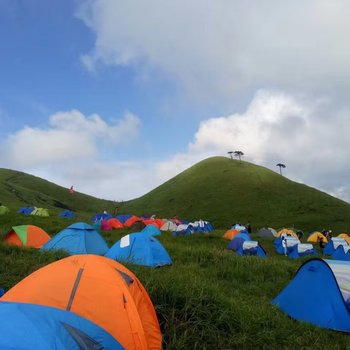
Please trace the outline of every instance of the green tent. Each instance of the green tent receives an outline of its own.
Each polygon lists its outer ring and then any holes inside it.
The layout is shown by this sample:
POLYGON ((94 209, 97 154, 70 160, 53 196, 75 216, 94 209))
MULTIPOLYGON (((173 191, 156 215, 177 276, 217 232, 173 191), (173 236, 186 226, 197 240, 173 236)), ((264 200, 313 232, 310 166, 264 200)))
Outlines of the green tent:
POLYGON ((40 208, 35 207, 33 211, 32 211, 30 215, 40 216, 44 217, 48 217, 49 215, 48 209, 40 208))
POLYGON ((5 206, 1 205, 0 208, 0 215, 3 215, 9 212, 9 209, 5 206))

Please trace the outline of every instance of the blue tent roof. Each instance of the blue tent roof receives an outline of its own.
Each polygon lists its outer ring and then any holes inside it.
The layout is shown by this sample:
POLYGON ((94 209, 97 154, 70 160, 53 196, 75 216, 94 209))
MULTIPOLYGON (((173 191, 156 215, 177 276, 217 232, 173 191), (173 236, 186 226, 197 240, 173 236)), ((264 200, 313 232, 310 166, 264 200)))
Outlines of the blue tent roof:
POLYGON ((156 267, 155 266, 171 265, 172 261, 166 250, 156 238, 143 233, 134 233, 123 237, 122 239, 114 244, 105 255, 105 256, 120 262, 127 262, 139 265, 156 267))
POLYGON ((350 262, 330 260, 324 260, 316 258, 307 261, 300 267, 292 281, 287 286, 272 302, 284 312, 296 320, 309 322, 319 327, 337 330, 341 331, 350 332, 350 315, 347 307, 350 293, 346 288, 345 282, 350 280, 350 262))
POLYGON ((8 302, 0 302, 0 349, 5 350, 26 350, 30 349, 41 350, 72 350, 91 349, 122 350, 123 348, 110 334, 92 322, 71 312, 51 307, 31 304, 8 302))
POLYGON ((73 212, 69 210, 66 210, 62 211, 59 215, 59 217, 64 218, 71 218, 75 217, 75 216, 74 212, 73 212))
MULTIPOLYGON (((266 252, 258 242, 255 242, 258 244, 255 246, 249 247, 245 247, 244 241, 242 245, 242 246, 237 249, 236 254, 242 256, 246 255, 250 255, 262 257, 266 257, 266 252)), ((251 242, 249 241, 245 241, 246 243, 251 242)))
POLYGON ((151 236, 160 236, 161 234, 161 230, 160 232, 159 228, 152 224, 148 225, 140 232, 147 234, 151 236))
POLYGON ((251 238, 249 234, 245 233, 240 233, 234 237, 230 242, 227 247, 227 249, 233 250, 236 251, 240 248, 242 247, 244 241, 251 241, 251 238))
POLYGON ((335 251, 338 246, 341 245, 348 245, 345 239, 344 238, 334 237, 326 244, 326 245, 324 249, 324 254, 328 255, 332 255, 335 251))
POLYGON ((94 222, 102 220, 107 220, 113 217, 112 216, 112 215, 108 213, 100 213, 96 214, 93 218, 92 216, 92 222, 94 222))
POLYGON ((20 208, 18 211, 18 213, 24 214, 25 215, 29 215, 33 212, 35 208, 33 207, 22 207, 24 208, 20 208))
POLYGON ((65 229, 56 235, 40 249, 44 250, 61 249, 67 251, 70 255, 81 254, 89 254, 104 255, 108 250, 108 246, 103 238, 92 226, 82 222, 78 222, 69 226, 65 229))
POLYGON ((176 230, 173 231, 173 236, 187 235, 191 235, 194 231, 193 226, 191 225, 186 224, 182 224, 178 226, 176 230), (183 226, 183 229, 180 228, 183 226))
MULTIPOLYGON (((287 254, 290 254, 292 250, 293 250, 295 245, 300 244, 300 241, 294 237, 290 236, 286 237, 285 237, 287 241, 286 240, 287 248, 287 254)), ((283 238, 279 237, 274 241, 274 245, 278 254, 284 254, 284 248, 282 243, 282 239, 283 238)))
MULTIPOLYGON (((294 259, 305 256, 312 255, 316 256, 317 255, 317 251, 312 247, 311 249, 306 249, 302 251, 300 251, 299 247, 304 245, 306 244, 297 244, 292 247, 291 248, 288 253, 288 257, 294 259)), ((311 243, 310 246, 312 246, 311 243)))
POLYGON ((124 215, 117 215, 116 218, 117 219, 123 224, 131 217, 132 217, 132 215, 126 214, 124 215))
POLYGON ((344 248, 344 246, 343 245, 339 245, 335 251, 333 252, 332 257, 333 259, 340 260, 350 261, 350 252, 349 247, 344 248))

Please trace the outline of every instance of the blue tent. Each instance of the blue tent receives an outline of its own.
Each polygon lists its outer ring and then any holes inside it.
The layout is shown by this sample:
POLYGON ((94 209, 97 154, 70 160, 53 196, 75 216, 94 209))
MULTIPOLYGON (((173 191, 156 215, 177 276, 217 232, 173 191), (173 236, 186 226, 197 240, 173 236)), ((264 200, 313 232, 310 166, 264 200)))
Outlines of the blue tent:
POLYGON ((332 257, 333 259, 340 260, 350 261, 350 246, 347 246, 339 245, 335 251, 333 252, 332 257))
POLYGON ((25 215, 29 215, 33 212, 35 208, 33 207, 22 207, 24 208, 20 208, 18 211, 18 213, 24 214, 25 215))
POLYGON ((317 255, 317 251, 314 249, 312 244, 297 244, 293 246, 292 246, 287 255, 289 256, 287 257, 294 259, 310 255, 317 255))
POLYGON ((233 238, 228 245, 227 248, 228 249, 236 251, 244 245, 242 244, 246 241, 251 241, 251 238, 249 234, 247 233, 241 233, 241 232, 233 238))
POLYGON ((348 307, 350 299, 349 283, 350 279, 350 262, 331 260, 325 260, 314 258, 304 263, 299 269, 294 278, 287 286, 272 302, 284 312, 296 320, 308 322, 320 327, 347 332, 350 332, 350 316, 348 307))
POLYGON ((333 254, 339 245, 343 245, 346 246, 348 245, 345 239, 344 238, 334 237, 327 243, 327 244, 324 249, 324 254, 331 255, 333 254))
POLYGON ((193 227, 193 231, 196 232, 200 233, 201 232, 212 232, 214 229, 212 225, 207 221, 199 220, 189 224, 193 227))
POLYGON ((141 265, 154 267, 172 264, 172 260, 163 246, 156 238, 143 233, 135 233, 122 237, 122 239, 114 244, 105 255, 105 256, 120 262, 126 262, 141 265))
POLYGON ((191 235, 194 231, 193 226, 188 224, 181 224, 177 226, 176 230, 173 231, 173 236, 187 235, 191 235))
POLYGON ((108 250, 108 246, 103 238, 95 229, 95 228, 85 223, 79 222, 69 226, 65 229, 60 232, 56 235, 40 249, 44 250, 61 249, 67 251, 70 255, 83 254, 89 254, 104 255, 108 250))
MULTIPOLYGON (((287 254, 288 254, 292 251, 294 246, 301 243, 297 238, 290 236, 286 236, 285 239, 286 239, 287 249, 287 254)), ((275 240, 274 245, 278 254, 284 254, 284 248, 282 242, 282 238, 280 237, 275 240)))
POLYGON ((112 215, 108 213, 100 213, 96 214, 93 218, 92 216, 92 222, 94 223, 98 221, 104 220, 108 220, 108 219, 112 218, 112 215))
POLYGON ((124 215, 117 215, 116 218, 117 219, 123 224, 130 218, 132 217, 132 215, 126 214, 124 215))
POLYGON ((161 232, 159 228, 152 224, 148 225, 140 232, 145 233, 151 236, 160 236, 161 234, 161 232))
POLYGON ((243 242, 242 246, 237 249, 236 254, 241 256, 248 255, 252 255, 262 257, 266 257, 266 253, 265 251, 257 241, 250 241, 248 240, 243 242))
POLYGON ((75 216, 74 212, 73 212, 69 210, 65 210, 63 211, 59 214, 60 219, 61 218, 74 218, 75 216))
POLYGON ((51 307, 31 304, 10 302, 0 302, 0 350, 26 350, 30 349, 41 350, 74 350, 91 349, 122 350, 123 348, 110 334, 92 322, 71 312, 51 307))

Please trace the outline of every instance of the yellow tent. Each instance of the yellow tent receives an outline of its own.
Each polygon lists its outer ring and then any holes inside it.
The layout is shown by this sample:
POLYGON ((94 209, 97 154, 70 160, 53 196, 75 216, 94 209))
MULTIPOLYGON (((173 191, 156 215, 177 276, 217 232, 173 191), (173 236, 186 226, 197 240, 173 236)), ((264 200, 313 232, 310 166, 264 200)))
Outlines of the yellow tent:
POLYGON ((349 245, 350 245, 350 238, 348 234, 346 233, 342 233, 337 236, 339 238, 344 238, 349 245))
POLYGON ((299 238, 295 232, 294 230, 286 228, 282 228, 277 234, 277 237, 279 237, 284 233, 288 235, 290 235, 296 238, 296 239, 300 239, 299 238))
POLYGON ((307 242, 316 243, 318 242, 321 237, 323 238, 323 242, 325 243, 329 243, 328 242, 327 238, 320 232, 316 231, 314 232, 308 237, 307 242))

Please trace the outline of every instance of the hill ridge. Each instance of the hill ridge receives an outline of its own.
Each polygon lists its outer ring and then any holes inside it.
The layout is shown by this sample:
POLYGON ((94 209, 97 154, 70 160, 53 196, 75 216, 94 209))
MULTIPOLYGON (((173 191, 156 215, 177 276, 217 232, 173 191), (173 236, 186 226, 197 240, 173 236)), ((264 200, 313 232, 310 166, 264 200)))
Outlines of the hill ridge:
POLYGON ((259 226, 298 226, 305 229, 310 228, 317 223, 317 227, 331 225, 343 230, 347 229, 346 222, 350 222, 350 204, 317 189, 291 180, 265 167, 244 161, 232 160, 225 157, 211 157, 200 162, 185 170, 141 197, 123 203, 121 208, 125 212, 132 212, 139 214, 150 212, 167 217, 176 215, 190 219, 201 218, 211 220, 217 227, 226 228, 235 222, 247 223, 252 222, 259 226))

